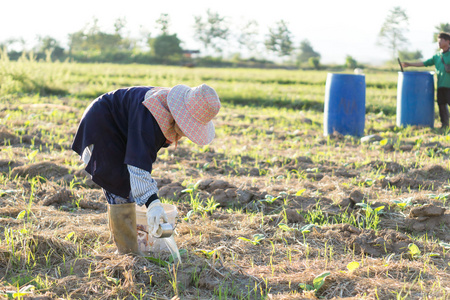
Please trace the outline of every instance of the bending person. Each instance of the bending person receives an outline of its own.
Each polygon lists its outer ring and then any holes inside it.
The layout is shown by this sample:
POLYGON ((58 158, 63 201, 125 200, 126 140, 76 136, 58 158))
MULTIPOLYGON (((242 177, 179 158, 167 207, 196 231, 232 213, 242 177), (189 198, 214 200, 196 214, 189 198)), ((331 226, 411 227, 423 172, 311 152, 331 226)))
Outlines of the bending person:
POLYGON ((149 231, 154 234, 161 222, 167 222, 167 217, 157 195, 158 190, 156 182, 151 176, 152 166, 160 149, 178 141, 184 135, 199 146, 209 144, 215 136, 215 130, 212 120, 218 113, 221 106, 219 98, 214 89, 205 84, 193 88, 183 85, 177 85, 172 88, 148 87, 134 87, 119 89, 102 95, 93 101, 84 112, 73 142, 72 148, 86 164, 85 170, 92 176, 92 180, 102 187, 108 203, 109 225, 119 254, 141 254, 138 248, 136 222, 136 205, 146 205, 149 231))

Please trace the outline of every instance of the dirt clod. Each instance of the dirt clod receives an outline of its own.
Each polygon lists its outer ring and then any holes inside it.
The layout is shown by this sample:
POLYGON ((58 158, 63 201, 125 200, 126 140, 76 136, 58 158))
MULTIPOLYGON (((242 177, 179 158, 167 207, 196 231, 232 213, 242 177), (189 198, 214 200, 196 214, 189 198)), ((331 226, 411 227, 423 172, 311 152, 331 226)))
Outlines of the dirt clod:
POLYGON ((27 176, 31 178, 38 176, 48 179, 58 179, 69 173, 69 169, 65 167, 52 162, 39 162, 22 166, 16 167, 11 171, 12 176, 19 176, 23 177, 27 176))
POLYGON ((356 189, 350 193, 350 200, 354 203, 360 203, 362 202, 364 198, 364 194, 360 191, 356 189))
POLYGON ((286 217, 288 222, 291 223, 299 223, 304 222, 304 217, 301 215, 299 213, 296 209, 287 209, 285 210, 286 214, 286 217))
POLYGON ((450 227, 450 214, 443 214, 443 215, 431 217, 423 217, 409 218, 409 217, 405 219, 405 225, 411 230, 418 233, 429 232, 433 232, 433 234, 445 240, 449 238, 446 228, 450 227))
POLYGON ((175 183, 171 183, 160 188, 158 194, 160 198, 172 199, 176 199, 181 195, 181 191, 185 189, 186 188, 182 186, 180 182, 173 182, 175 183))
POLYGON ((57 204, 63 204, 70 203, 74 198, 71 192, 64 188, 52 195, 48 197, 44 198, 43 202, 42 200, 42 205, 47 206, 57 204))
POLYGON ((432 204, 429 204, 421 206, 417 207, 414 207, 410 212, 409 216, 410 218, 417 217, 435 217, 443 215, 446 210, 445 208, 436 206, 432 204))

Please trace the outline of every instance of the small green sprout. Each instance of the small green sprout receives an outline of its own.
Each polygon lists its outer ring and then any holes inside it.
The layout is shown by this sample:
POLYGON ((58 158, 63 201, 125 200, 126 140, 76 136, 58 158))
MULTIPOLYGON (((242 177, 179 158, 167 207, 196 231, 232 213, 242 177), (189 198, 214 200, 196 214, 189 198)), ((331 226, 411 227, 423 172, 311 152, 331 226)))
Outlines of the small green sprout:
POLYGON ((297 192, 295 195, 296 196, 300 196, 307 190, 305 189, 305 188, 298 191, 297 192))
POLYGON ((119 278, 109 277, 111 276, 106 276, 106 280, 115 284, 115 285, 119 285, 120 284, 120 280, 119 278))
POLYGON ((195 250, 195 252, 199 252, 203 253, 206 257, 206 258, 210 258, 215 254, 217 250, 215 249, 211 250, 211 251, 199 249, 200 250, 195 250))
POLYGON ((262 234, 256 234, 254 235, 253 236, 253 240, 248 239, 243 237, 238 237, 238 239, 252 243, 254 245, 256 245, 260 244, 261 241, 265 239, 265 236, 262 234))
POLYGON ((439 245, 446 249, 450 249, 450 244, 448 243, 441 242, 440 244, 439 242, 439 245))
POLYGON ((388 143, 388 139, 384 139, 380 141, 379 140, 379 144, 382 146, 386 145, 388 143))
POLYGON ((349 271, 349 272, 353 272, 354 270, 358 269, 360 265, 359 262, 358 262, 355 261, 351 262, 346 266, 349 271))
POLYGON ((417 245, 413 244, 415 243, 410 243, 408 246, 409 253, 413 259, 418 258, 420 256, 421 252, 417 245))
POLYGON ((397 200, 393 200, 393 204, 394 203, 398 206, 403 209, 407 206, 411 206, 412 204, 413 197, 407 197, 409 198, 405 198, 397 200))
POLYGON ((309 233, 310 232, 312 228, 316 226, 315 224, 309 224, 305 225, 298 230, 303 234, 309 233))
POLYGON ((24 218, 26 214, 26 210, 22 210, 18 215, 16 218, 18 220, 24 219, 24 218))
POLYGON ((286 224, 282 223, 280 223, 279 222, 278 227, 284 231, 288 231, 286 232, 297 230, 294 228, 290 227, 286 224))
POLYGON ((299 286, 301 288, 304 290, 309 291, 315 291, 315 293, 322 287, 325 281, 325 278, 330 275, 330 272, 325 272, 315 277, 313 281, 313 285, 312 286, 304 283, 300 283, 299 286))
POLYGON ((258 200, 261 202, 265 202, 271 204, 276 201, 276 200, 280 198, 280 196, 275 197, 270 195, 266 195, 264 199, 258 200))
POLYGON ((65 238, 65 240, 70 240, 75 234, 75 232, 73 231, 69 233, 65 238))
POLYGON ((36 150, 27 155, 28 160, 32 161, 30 162, 34 161, 35 158, 38 153, 38 150, 36 150))

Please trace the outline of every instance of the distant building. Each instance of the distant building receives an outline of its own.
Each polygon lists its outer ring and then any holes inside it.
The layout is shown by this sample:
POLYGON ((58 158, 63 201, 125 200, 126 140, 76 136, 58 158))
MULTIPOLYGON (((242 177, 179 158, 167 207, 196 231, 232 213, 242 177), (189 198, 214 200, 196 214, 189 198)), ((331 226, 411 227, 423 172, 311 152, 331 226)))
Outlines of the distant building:
POLYGON ((184 57, 187 58, 193 58, 193 55, 198 54, 201 52, 198 50, 183 50, 183 52, 182 52, 184 57))
POLYGON ((183 50, 182 55, 183 53, 184 59, 185 57, 183 65, 186 67, 190 67, 191 68, 195 66, 195 64, 193 60, 194 57, 195 59, 195 55, 200 53, 200 51, 198 50, 183 50))

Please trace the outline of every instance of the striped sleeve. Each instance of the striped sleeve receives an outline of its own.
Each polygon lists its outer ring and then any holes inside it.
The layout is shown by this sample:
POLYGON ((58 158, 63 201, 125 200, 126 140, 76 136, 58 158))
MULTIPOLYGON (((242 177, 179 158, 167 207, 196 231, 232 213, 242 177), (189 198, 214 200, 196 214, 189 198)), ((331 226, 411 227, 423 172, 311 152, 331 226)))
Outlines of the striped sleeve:
POLYGON ((150 197, 157 194, 158 190, 157 186, 157 182, 152 178, 150 173, 146 171, 128 164, 127 167, 130 175, 131 195, 135 200, 136 204, 140 206, 144 205, 150 197))

